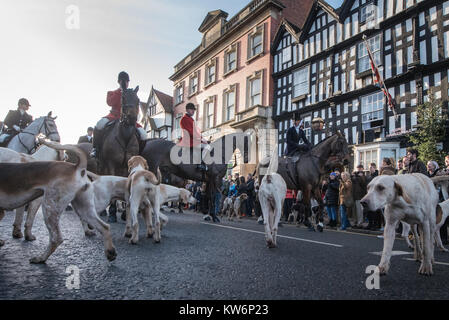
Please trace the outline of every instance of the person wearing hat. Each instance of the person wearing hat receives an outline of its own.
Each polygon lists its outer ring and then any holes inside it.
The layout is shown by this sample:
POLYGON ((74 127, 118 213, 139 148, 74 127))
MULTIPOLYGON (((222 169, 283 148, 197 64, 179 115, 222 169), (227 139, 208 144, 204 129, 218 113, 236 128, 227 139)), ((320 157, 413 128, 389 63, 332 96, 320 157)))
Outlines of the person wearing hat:
MULTIPOLYGON (((182 130, 181 141, 177 144, 182 147, 188 147, 192 149, 192 152, 194 147, 202 147, 202 145, 208 146, 208 141, 201 137, 201 132, 195 124, 193 117, 195 113, 196 109, 195 105, 192 103, 188 103, 186 106, 186 112, 182 118, 180 122, 180 126, 182 130)), ((206 166, 201 158, 201 164, 197 167, 202 170, 207 170, 207 166, 206 166)))
POLYGON ((298 152, 305 152, 310 150, 311 146, 310 142, 308 141, 304 132, 302 128, 303 122, 300 117, 300 113, 295 113, 294 120, 294 125, 288 129, 287 134, 287 147, 285 153, 288 156, 292 156, 298 152))
POLYGON ((29 109, 30 105, 27 99, 21 98, 18 102, 18 106, 17 110, 10 110, 7 115, 4 121, 5 133, 0 136, 0 144, 6 141, 27 127, 33 120, 32 116, 27 113, 29 109))
MULTIPOLYGON (((124 71, 119 73, 118 78, 119 88, 113 91, 107 91, 107 103, 111 108, 110 113, 98 121, 95 127, 95 132, 93 140, 93 145, 94 147, 91 153, 91 157, 95 157, 97 151, 101 146, 103 142, 103 129, 108 123, 112 121, 119 120, 121 116, 121 105, 122 91, 128 89, 129 84, 130 80, 128 73, 124 71)), ((136 125, 141 141, 147 140, 147 132, 143 129, 141 125, 137 123, 136 125)))
POLYGON ((83 143, 93 143, 93 135, 94 129, 91 127, 90 126, 87 130, 87 135, 81 136, 78 141, 78 144, 83 143))

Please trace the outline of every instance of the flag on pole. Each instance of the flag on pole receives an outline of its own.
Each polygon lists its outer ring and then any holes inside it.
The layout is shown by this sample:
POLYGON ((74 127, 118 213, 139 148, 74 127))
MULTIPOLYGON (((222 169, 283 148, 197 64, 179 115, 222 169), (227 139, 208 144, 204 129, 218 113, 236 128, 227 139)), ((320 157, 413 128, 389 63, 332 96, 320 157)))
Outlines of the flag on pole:
POLYGON ((372 71, 373 81, 374 84, 379 86, 382 91, 386 97, 387 99, 387 103, 394 116, 396 121, 398 118, 398 116, 395 109, 395 105, 396 105, 395 101, 390 94, 385 85, 381 75, 376 64, 372 53, 368 42, 365 35, 363 37, 366 47, 370 61, 370 66, 372 71))

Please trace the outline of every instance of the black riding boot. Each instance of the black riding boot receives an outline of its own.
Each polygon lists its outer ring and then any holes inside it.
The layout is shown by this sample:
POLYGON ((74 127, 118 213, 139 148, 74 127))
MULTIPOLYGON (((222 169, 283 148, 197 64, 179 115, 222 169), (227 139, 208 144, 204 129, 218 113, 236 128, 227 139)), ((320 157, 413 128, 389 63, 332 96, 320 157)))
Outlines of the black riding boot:
POLYGON ((93 148, 91 152, 90 156, 94 158, 98 158, 100 152, 100 148, 102 144, 103 134, 103 130, 100 130, 96 128, 94 130, 94 134, 92 142, 93 144, 93 148))

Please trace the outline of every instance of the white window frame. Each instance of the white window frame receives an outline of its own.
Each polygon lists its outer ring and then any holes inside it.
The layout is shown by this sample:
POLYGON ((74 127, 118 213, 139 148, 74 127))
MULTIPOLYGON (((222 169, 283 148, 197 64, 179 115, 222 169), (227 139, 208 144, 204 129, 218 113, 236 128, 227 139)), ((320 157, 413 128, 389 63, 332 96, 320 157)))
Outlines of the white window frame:
MULTIPOLYGON (((357 68, 357 72, 360 73, 370 70, 370 62, 367 48, 364 41, 358 44, 357 68), (366 68, 362 69, 362 58, 364 62, 363 66, 367 65, 366 68)), ((381 66, 382 62, 381 57, 381 33, 367 40, 369 44, 374 59, 377 67, 381 66)))
POLYGON ((384 109, 385 101, 383 92, 382 91, 360 97, 361 101, 360 105, 362 106, 361 113, 361 120, 362 124, 370 123, 376 121, 382 120, 383 118, 384 109), (370 100, 371 97, 371 102, 370 100))
POLYGON ((235 86, 232 86, 231 89, 225 91, 223 97, 223 109, 224 113, 223 117, 225 120, 225 122, 233 120, 235 118, 236 102, 236 91, 235 86), (232 93, 234 95, 233 99, 230 100, 229 98, 232 93))
POLYGON ((292 91, 292 97, 293 99, 299 97, 303 95, 308 95, 310 91, 310 65, 306 66, 296 70, 293 72, 292 91), (302 72, 306 73, 305 74, 304 80, 300 79, 303 81, 297 83, 299 75, 302 72), (301 86, 305 86, 298 92, 296 91, 296 87, 300 87, 301 86))
POLYGON ((184 99, 184 84, 181 84, 177 86, 175 91, 176 95, 176 105, 182 103, 184 99))

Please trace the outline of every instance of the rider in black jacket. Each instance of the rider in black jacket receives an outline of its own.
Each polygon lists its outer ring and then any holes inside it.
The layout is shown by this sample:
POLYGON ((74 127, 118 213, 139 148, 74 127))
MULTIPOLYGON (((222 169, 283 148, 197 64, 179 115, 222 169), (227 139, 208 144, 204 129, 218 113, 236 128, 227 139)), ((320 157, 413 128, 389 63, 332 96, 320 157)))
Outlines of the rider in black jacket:
POLYGON ((298 152, 305 152, 311 149, 311 145, 301 127, 301 121, 299 113, 295 113, 295 121, 294 126, 288 129, 287 134, 287 147, 285 153, 287 156, 291 156, 298 152))

